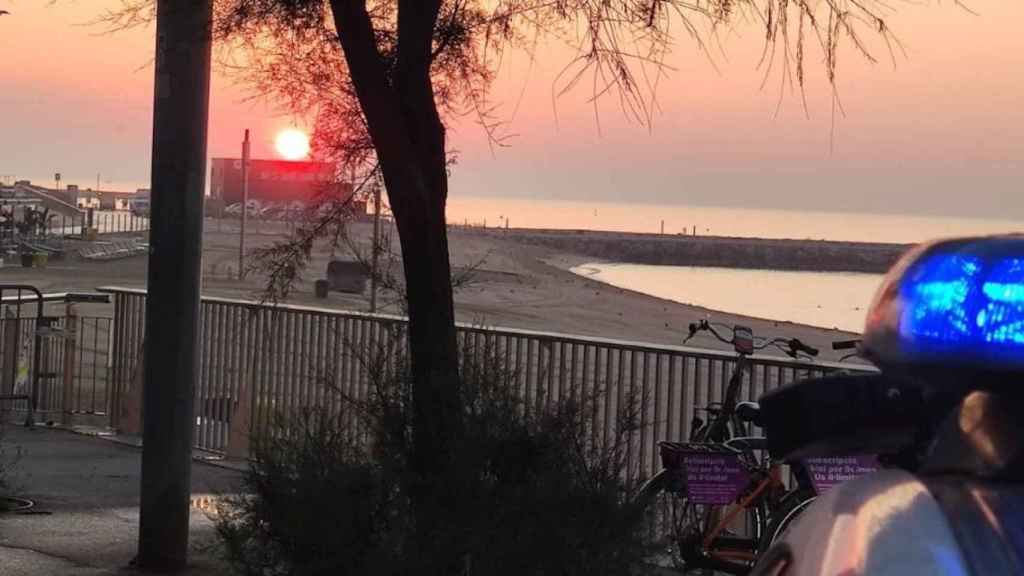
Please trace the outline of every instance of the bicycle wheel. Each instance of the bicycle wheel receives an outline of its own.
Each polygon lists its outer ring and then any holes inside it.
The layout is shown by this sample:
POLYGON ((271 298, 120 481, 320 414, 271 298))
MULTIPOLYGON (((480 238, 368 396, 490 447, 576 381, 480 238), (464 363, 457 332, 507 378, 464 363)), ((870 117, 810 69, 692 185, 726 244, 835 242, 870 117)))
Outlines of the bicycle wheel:
POLYGON ((650 558, 656 564, 669 565, 677 570, 684 571, 700 568, 710 568, 735 573, 743 573, 751 567, 765 528, 765 515, 760 504, 743 509, 726 525, 718 526, 728 507, 694 504, 686 497, 685 482, 668 470, 662 470, 642 487, 638 495, 639 502, 645 511, 648 527, 652 532, 650 558), (707 534, 717 529, 718 533, 708 547, 704 546, 707 534))
POLYGON ((780 500, 778 506, 771 511, 771 520, 759 547, 759 556, 766 551, 785 534, 785 532, 792 523, 816 498, 814 491, 807 488, 802 488, 789 493, 780 500))

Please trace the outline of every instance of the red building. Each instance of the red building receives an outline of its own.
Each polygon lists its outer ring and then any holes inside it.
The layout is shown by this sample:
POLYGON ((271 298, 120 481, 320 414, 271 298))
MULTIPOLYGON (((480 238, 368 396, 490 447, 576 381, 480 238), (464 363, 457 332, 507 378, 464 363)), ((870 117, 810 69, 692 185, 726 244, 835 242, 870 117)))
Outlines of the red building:
MULTIPOLYGON (((309 201, 319 194, 331 191, 331 187, 335 185, 335 174, 331 164, 319 162, 250 159, 248 199, 262 202, 278 202, 309 201)), ((213 158, 211 165, 210 196, 222 200, 226 206, 242 202, 242 160, 234 158, 213 158)))

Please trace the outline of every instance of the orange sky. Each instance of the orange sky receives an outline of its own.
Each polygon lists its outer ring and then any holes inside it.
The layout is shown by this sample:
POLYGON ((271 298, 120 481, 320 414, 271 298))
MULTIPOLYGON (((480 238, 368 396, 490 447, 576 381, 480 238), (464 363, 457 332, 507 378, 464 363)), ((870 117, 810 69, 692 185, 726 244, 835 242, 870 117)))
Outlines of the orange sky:
MULTIPOLYGON (((781 207, 994 215, 1024 220, 1024 108, 1024 37, 1017 29, 1024 18, 1024 2, 971 2, 974 16, 948 2, 925 5, 901 3, 889 22, 909 51, 894 68, 882 50, 879 65, 869 65, 848 50, 841 52, 840 93, 848 116, 836 122, 833 153, 829 153, 830 107, 816 51, 809 54, 808 120, 796 95, 786 96, 777 118, 778 75, 761 90, 762 71, 756 68, 762 35, 755 25, 739 23, 724 41, 726 53, 713 55, 717 70, 682 37, 669 63, 675 68, 659 91, 660 112, 649 130, 625 119, 613 98, 600 103, 600 131, 585 87, 552 103, 552 81, 570 54, 556 43, 543 48, 544 58, 530 66, 524 56, 508 59, 493 93, 517 138, 492 154, 477 127, 468 119, 453 125, 450 141, 462 153, 451 182, 452 195, 489 195, 781 207)), ((59 170, 67 182, 95 183, 96 175, 124 186, 147 180, 150 130, 152 30, 139 30, 104 36, 97 27, 82 26, 113 2, 106 0, 0 0, 12 14, 0 18, 0 176, 49 180, 59 170)), ((243 92, 218 75, 213 86, 209 155, 236 155, 243 128, 254 130, 254 155, 271 155, 275 132, 294 123, 261 105, 243 102, 243 92)))

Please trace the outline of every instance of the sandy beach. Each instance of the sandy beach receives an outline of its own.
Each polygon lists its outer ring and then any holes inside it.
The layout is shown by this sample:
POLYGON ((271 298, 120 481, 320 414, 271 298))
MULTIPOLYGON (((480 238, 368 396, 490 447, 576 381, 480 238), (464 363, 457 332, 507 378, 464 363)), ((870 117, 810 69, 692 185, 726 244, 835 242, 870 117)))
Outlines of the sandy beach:
MULTIPOLYGON (((852 337, 850 333, 777 321, 745 317, 664 300, 597 282, 569 272, 570 267, 596 260, 593 256, 568 252, 541 245, 520 242, 503 235, 453 228, 450 233, 451 258, 454 269, 477 266, 469 284, 461 287, 455 295, 458 320, 485 325, 628 340, 660 344, 681 344, 688 323, 707 317, 728 324, 740 323, 750 326, 756 335, 796 337, 822 350, 823 359, 837 358, 830 348, 831 341, 852 337)), ((51 262, 47 268, 24 268, 8 265, 0 271, 0 282, 34 284, 46 293, 93 289, 102 286, 145 287, 146 256, 137 256, 109 262, 91 262, 70 253, 63 261, 51 262)), ((258 298, 266 277, 254 273, 241 282, 236 279, 238 255, 237 221, 207 221, 204 245, 204 295, 246 299, 258 298)), ((332 252, 328 246, 318 246, 304 278, 297 284, 289 302, 320 307, 366 311, 369 306, 368 294, 356 295, 332 292, 327 299, 317 299, 313 293, 313 281, 324 277, 332 252)), ((284 224, 263 222, 250 225, 247 247, 267 246, 282 237, 284 224)), ((367 246, 371 228, 366 222, 351 225, 351 237, 367 246)), ((381 294, 382 312, 401 313, 392 294, 381 294)), ((715 348, 724 347, 710 336, 697 336, 690 345, 715 348)), ((101 306, 91 310, 95 315, 110 315, 109 306, 106 314, 101 306)))

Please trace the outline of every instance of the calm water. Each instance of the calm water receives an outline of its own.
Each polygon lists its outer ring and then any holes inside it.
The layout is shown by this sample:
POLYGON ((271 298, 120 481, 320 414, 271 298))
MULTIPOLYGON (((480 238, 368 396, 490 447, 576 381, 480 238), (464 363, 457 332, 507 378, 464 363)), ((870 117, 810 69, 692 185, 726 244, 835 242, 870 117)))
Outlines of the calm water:
MULTIPOLYGON (((449 222, 504 227, 506 219, 511 227, 603 230, 656 233, 676 234, 697 226, 697 233, 724 236, 912 243, 939 237, 1024 231, 1024 214, 1014 219, 985 219, 827 212, 816 212, 623 203, 452 197, 449 201, 449 222)), ((862 330, 865 312, 882 277, 874 274, 790 272, 756 270, 599 263, 577 267, 574 271, 616 286, 683 303, 752 316, 790 321, 858 332, 862 330)))
POLYGON ((1015 219, 1001 220, 827 212, 805 212, 776 210, 601 202, 578 202, 555 200, 532 200, 452 196, 449 200, 447 213, 449 222, 504 227, 506 219, 511 227, 603 230, 660 233, 663 220, 665 233, 674 234, 697 227, 697 233, 724 236, 894 242, 915 242, 938 237, 1024 231, 1024 215, 1007 215, 1015 219))
POLYGON ((736 269, 625 264, 588 264, 574 268, 573 272, 616 286, 683 303, 757 317, 792 321, 799 323, 858 332, 862 330, 866 310, 883 276, 873 274, 841 273, 787 272, 736 269))

